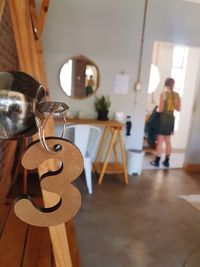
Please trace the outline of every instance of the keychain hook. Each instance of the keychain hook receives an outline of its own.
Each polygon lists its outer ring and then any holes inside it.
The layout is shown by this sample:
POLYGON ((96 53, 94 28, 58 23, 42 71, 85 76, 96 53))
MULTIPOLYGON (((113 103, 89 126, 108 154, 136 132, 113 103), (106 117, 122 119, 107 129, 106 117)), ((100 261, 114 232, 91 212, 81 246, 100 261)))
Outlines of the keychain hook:
POLYGON ((53 148, 53 149, 48 147, 48 146, 45 139, 45 132, 44 134, 45 127, 49 119, 52 114, 57 114, 62 115, 63 121, 63 126, 62 128, 61 139, 64 135, 67 121, 66 118, 66 112, 69 108, 65 103, 59 102, 43 102, 38 105, 37 110, 36 123, 37 121, 39 139, 42 146, 45 149, 49 152, 52 153, 56 153, 61 149, 54 147, 53 148))

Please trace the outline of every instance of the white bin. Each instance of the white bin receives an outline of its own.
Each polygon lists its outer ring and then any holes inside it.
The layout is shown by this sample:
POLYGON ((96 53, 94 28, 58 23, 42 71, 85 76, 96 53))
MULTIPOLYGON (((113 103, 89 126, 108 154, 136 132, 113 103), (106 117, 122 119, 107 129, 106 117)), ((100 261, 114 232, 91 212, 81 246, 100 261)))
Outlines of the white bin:
POLYGON ((144 154, 145 153, 141 150, 131 149, 126 151, 127 167, 127 171, 129 175, 140 175, 142 170, 142 166, 144 154))

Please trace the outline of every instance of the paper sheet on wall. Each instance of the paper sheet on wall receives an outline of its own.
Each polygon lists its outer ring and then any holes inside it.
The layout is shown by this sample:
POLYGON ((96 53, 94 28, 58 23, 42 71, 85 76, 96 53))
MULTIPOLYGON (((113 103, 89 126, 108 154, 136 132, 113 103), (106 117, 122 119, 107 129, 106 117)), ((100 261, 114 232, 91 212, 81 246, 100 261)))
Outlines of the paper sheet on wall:
POLYGON ((121 94, 125 95, 128 94, 129 78, 131 78, 127 75, 123 74, 119 74, 115 76, 115 85, 114 90, 115 94, 121 94))

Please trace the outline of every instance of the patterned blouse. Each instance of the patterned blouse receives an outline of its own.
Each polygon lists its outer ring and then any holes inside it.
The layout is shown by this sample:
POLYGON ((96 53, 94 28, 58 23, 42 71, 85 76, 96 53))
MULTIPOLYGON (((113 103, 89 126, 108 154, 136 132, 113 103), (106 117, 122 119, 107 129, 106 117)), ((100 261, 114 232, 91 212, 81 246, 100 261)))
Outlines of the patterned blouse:
POLYGON ((177 109, 179 102, 179 98, 180 98, 178 93, 173 91, 167 91, 165 92, 164 93, 164 107, 163 112, 166 113, 173 113, 175 109, 177 109))

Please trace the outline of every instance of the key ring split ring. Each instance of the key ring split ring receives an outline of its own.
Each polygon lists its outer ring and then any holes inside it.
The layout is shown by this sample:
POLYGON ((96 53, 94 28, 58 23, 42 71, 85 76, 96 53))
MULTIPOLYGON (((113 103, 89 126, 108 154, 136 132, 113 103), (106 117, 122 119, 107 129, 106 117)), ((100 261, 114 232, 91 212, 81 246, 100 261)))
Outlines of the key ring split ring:
POLYGON ((45 134, 44 130, 47 123, 52 114, 57 114, 62 115, 63 121, 63 125, 61 134, 60 138, 62 138, 64 136, 67 120, 66 115, 66 111, 68 108, 68 107, 65 103, 55 102, 45 102, 40 104, 37 110, 38 111, 36 119, 37 124, 38 128, 38 132, 39 138, 41 144, 44 149, 51 153, 56 153, 61 149, 54 147, 53 148, 48 147, 47 142, 46 144, 45 134), (49 115, 45 116, 46 112, 49 115))

